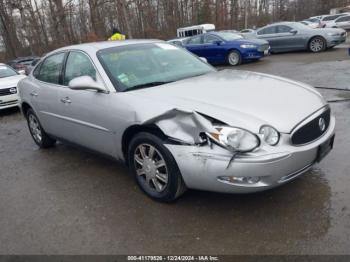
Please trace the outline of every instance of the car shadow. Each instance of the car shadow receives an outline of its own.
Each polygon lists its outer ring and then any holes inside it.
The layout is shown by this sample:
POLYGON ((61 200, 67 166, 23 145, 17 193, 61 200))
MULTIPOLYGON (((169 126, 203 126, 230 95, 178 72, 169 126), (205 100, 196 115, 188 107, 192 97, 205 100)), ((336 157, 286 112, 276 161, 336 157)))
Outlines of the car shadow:
POLYGON ((3 117, 9 116, 17 113, 20 113, 20 109, 17 107, 11 107, 13 108, 8 108, 0 110, 0 118, 3 117))

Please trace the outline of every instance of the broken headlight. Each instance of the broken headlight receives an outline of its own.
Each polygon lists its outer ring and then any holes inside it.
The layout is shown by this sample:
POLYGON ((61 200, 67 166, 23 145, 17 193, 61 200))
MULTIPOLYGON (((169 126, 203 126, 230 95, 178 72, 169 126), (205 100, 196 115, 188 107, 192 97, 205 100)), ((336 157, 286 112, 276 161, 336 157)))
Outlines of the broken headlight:
POLYGON ((248 152, 253 150, 259 146, 260 142, 257 136, 250 132, 246 130, 238 128, 232 127, 223 126, 215 127, 215 129, 219 132, 215 133, 208 133, 208 136, 213 140, 222 146, 230 150, 240 152, 248 152))
POLYGON ((272 146, 273 146, 277 145, 280 139, 280 135, 278 131, 274 128, 270 126, 262 126, 260 129, 260 134, 262 134, 263 140, 268 144, 272 146))

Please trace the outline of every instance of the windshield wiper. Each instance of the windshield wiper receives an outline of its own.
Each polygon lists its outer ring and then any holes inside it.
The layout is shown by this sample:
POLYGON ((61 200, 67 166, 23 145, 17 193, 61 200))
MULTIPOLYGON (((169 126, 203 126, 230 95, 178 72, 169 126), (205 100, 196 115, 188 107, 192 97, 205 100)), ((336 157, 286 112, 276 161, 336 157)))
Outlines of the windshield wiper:
POLYGON ((172 82, 174 81, 154 81, 156 82, 152 82, 136 85, 131 87, 125 90, 124 91, 124 92, 131 91, 139 89, 151 87, 167 84, 172 82))

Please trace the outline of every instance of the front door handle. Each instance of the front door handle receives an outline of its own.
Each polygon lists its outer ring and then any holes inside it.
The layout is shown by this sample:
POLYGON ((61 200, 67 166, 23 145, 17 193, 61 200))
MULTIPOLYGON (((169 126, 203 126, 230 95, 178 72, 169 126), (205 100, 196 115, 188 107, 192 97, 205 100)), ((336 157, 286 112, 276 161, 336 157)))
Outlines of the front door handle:
POLYGON ((71 103, 71 99, 70 101, 69 97, 65 97, 65 98, 60 99, 61 102, 67 104, 65 103, 70 104, 71 103))
POLYGON ((33 97, 37 97, 38 96, 38 92, 37 94, 34 90, 34 92, 32 92, 29 94, 33 97))

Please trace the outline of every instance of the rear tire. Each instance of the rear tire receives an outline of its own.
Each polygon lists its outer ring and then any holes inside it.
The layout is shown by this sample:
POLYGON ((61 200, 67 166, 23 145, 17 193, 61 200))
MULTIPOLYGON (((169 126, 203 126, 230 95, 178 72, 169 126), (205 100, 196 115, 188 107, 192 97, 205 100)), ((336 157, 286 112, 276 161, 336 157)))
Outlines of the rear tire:
POLYGON ((183 194, 186 190, 186 187, 182 178, 182 176, 175 160, 171 153, 164 145, 164 141, 158 137, 152 134, 144 132, 141 132, 132 139, 128 151, 128 159, 129 165, 134 175, 136 181, 141 190, 154 200, 162 202, 169 202, 173 201, 183 194))
POLYGON ((233 50, 229 52, 227 56, 227 63, 232 66, 237 66, 241 64, 242 62, 242 57, 240 52, 236 50, 233 50))
POLYGON ((26 116, 29 130, 32 137, 35 143, 41 148, 48 148, 54 146, 56 142, 57 141, 48 136, 42 127, 36 115, 32 109, 28 109, 26 116))
POLYGON ((326 50, 327 45, 325 39, 323 37, 317 36, 315 37, 313 37, 309 42, 309 43, 308 47, 310 51, 314 53, 318 53, 326 50))

